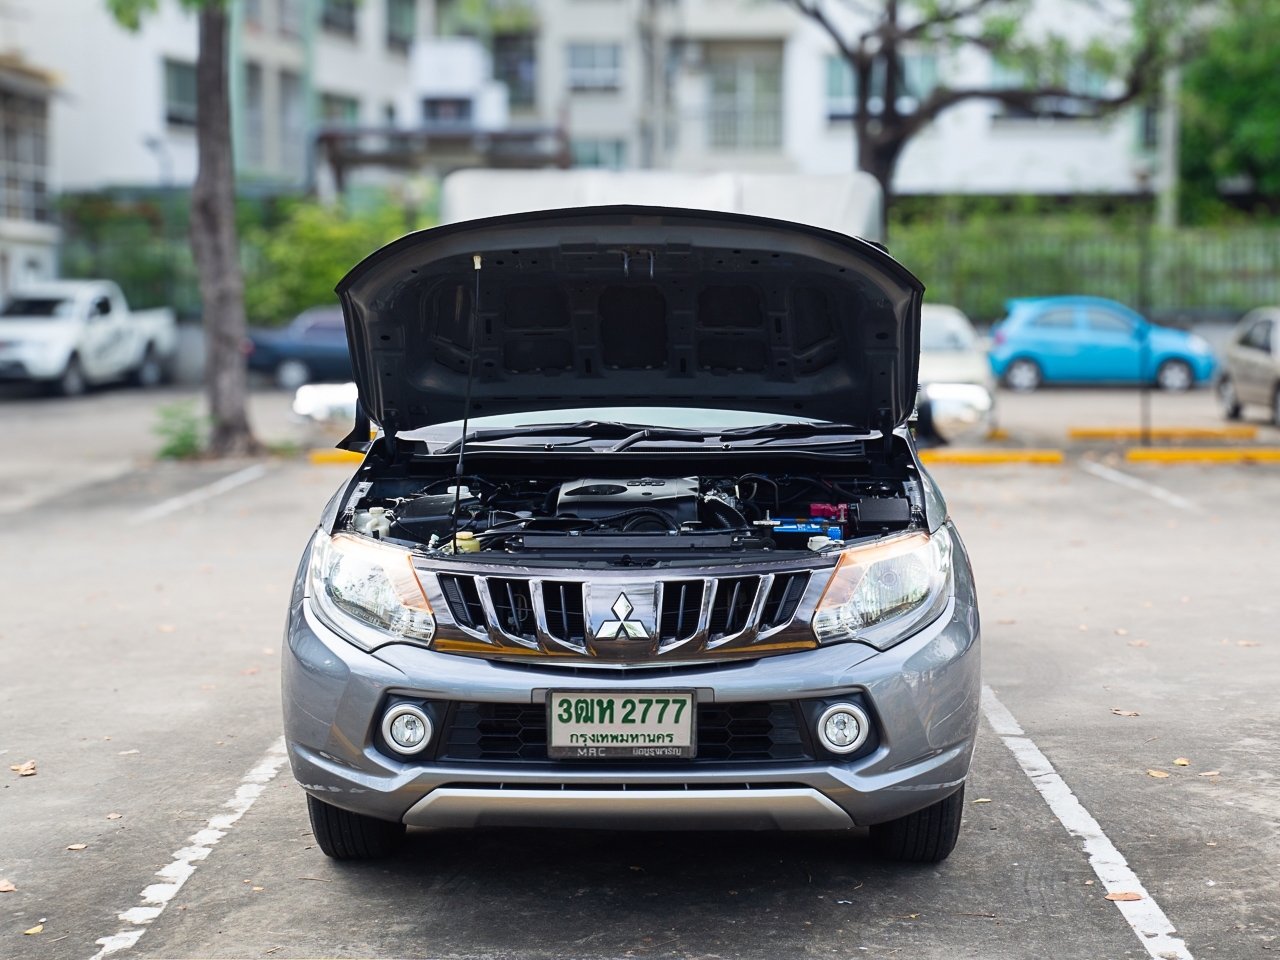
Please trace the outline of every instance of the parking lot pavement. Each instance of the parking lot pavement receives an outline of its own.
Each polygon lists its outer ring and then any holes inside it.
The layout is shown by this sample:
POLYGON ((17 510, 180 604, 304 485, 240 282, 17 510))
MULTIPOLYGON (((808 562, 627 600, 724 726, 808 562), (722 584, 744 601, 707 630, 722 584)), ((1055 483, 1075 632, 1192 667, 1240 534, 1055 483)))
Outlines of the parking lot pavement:
MULTIPOLYGON (((340 866, 325 859, 311 841, 302 794, 285 768, 274 778, 260 765, 279 736, 278 652, 288 589, 304 542, 344 469, 281 461, 244 484, 147 523, 130 522, 155 503, 207 485, 244 465, 178 465, 139 472, 10 516, 0 530, 0 763, 0 874, 18 889, 0 895, 0 956, 87 960, 122 931, 144 931, 112 957, 749 957, 849 956, 1126 958, 1153 955, 1105 892, 1089 860, 988 722, 981 727, 960 842, 951 859, 935 867, 885 865, 870 858, 864 835, 578 833, 524 830, 412 831, 408 851, 390 862, 340 866), (149 924, 138 912, 144 887, 174 883, 173 855, 184 850, 183 885, 149 924), (34 778, 6 769, 34 759, 34 778), (219 816, 225 837, 202 835, 219 816)), ((937 471, 972 554, 981 593, 986 681, 1110 839, 1194 956, 1254 957, 1277 947, 1276 681, 1280 673, 1273 558, 1280 535, 1280 468, 1216 465, 1124 469, 1194 505, 1188 509, 1086 473, 1073 463, 1058 467, 951 467, 937 471)))

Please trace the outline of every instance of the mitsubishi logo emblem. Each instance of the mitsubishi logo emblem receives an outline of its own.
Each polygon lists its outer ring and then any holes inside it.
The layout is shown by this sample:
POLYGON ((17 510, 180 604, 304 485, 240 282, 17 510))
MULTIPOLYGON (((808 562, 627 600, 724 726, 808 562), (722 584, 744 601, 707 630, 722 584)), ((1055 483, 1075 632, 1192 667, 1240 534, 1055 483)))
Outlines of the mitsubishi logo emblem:
POLYGON ((598 639, 621 639, 626 638, 645 639, 649 636, 645 627, 641 621, 628 619, 634 610, 633 606, 623 591, 611 606, 611 611, 617 619, 604 621, 601 625, 596 635, 598 639))

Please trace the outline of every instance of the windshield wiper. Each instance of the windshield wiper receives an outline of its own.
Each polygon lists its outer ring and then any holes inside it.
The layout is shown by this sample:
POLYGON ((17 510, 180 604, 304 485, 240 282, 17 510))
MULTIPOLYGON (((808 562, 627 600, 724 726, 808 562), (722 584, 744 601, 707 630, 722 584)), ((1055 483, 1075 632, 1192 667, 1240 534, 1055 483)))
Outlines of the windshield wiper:
POLYGON ((821 436, 843 436, 857 438, 865 436, 866 431, 861 428, 847 425, 804 422, 806 423, 775 423, 723 431, 718 436, 723 441, 736 441, 760 439, 794 439, 821 436))
MULTIPOLYGON (((588 420, 570 424, 553 424, 474 431, 466 436, 465 441, 469 443, 524 437, 579 435, 586 439, 599 439, 628 438, 635 434, 637 426, 609 421, 592 421, 588 420)), ((463 441, 461 437, 434 451, 434 455, 446 455, 458 450, 463 441)))
POLYGON ((642 441, 683 440, 702 442, 709 436, 706 432, 692 429, 670 428, 644 428, 633 433, 610 448, 608 452, 620 452, 642 441))

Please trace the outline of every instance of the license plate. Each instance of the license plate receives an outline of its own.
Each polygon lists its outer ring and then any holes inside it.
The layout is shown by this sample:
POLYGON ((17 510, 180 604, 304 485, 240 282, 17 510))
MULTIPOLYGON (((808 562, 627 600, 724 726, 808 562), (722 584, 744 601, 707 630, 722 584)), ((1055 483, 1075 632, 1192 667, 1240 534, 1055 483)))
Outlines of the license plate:
POLYGON ((694 690, 612 692, 578 691, 549 692, 547 698, 548 757, 570 759, 629 758, 645 759, 691 758, 696 755, 696 707, 694 690))

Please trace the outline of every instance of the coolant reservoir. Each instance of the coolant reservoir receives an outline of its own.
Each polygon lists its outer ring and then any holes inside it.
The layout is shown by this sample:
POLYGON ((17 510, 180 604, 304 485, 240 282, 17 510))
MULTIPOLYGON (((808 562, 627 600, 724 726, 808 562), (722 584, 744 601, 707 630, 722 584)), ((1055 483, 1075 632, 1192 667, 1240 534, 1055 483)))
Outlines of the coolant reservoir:
POLYGON ((356 532, 368 536, 381 538, 390 534, 391 522, 387 516, 388 510, 382 507, 371 507, 366 511, 357 511, 354 517, 354 525, 356 532))
POLYGON ((475 537, 474 533, 469 531, 462 531, 457 534, 455 544, 455 549, 456 553, 479 553, 481 544, 475 537))

